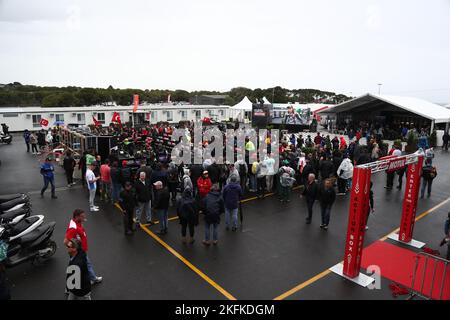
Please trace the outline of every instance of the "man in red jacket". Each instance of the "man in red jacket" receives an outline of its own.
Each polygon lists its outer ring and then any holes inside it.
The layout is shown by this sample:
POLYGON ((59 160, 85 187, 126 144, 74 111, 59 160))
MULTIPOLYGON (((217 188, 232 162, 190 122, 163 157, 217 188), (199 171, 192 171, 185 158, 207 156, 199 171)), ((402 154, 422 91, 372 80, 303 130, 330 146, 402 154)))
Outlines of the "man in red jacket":
POLYGON ((210 177, 209 179, 208 171, 205 170, 202 175, 202 176, 198 178, 197 182, 200 198, 202 199, 210 192, 212 184, 210 177))

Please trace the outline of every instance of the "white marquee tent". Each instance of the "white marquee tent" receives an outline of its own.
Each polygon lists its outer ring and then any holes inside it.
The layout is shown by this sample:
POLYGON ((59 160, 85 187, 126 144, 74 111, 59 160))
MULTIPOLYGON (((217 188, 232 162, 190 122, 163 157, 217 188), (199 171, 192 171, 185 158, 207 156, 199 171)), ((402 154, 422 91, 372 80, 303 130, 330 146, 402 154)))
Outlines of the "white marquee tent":
POLYGON ((245 96, 239 103, 231 107, 232 109, 237 110, 252 111, 252 107, 253 103, 251 102, 247 96, 245 96))

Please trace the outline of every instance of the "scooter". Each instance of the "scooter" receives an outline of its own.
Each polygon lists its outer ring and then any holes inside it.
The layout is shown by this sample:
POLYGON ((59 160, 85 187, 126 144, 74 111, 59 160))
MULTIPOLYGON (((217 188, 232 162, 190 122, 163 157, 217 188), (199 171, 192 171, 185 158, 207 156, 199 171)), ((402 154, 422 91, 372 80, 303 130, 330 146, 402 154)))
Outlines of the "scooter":
POLYGON ((0 203, 0 213, 6 213, 10 211, 16 210, 23 207, 31 207, 31 204, 29 199, 28 196, 24 195, 24 196, 2 203, 0 203))
POLYGON ((0 239, 3 239, 10 243, 17 239, 18 239, 30 233, 37 228, 43 223, 44 217, 43 215, 34 215, 36 216, 31 216, 21 220, 21 221, 14 225, 4 225, 0 226, 0 239))
POLYGON ((55 242, 51 239, 56 223, 54 222, 50 222, 36 228, 32 231, 27 233, 26 235, 10 237, 6 229, 0 227, 0 241, 6 242, 8 246, 7 253, 7 258, 3 261, 8 268, 13 267, 23 262, 31 260, 33 264, 39 264, 44 262, 55 254, 57 247, 55 242))
POLYGON ((8 134, 0 133, 0 142, 4 143, 9 144, 12 142, 12 136, 8 134))
POLYGON ((30 216, 31 214, 31 209, 27 208, 21 208, 16 210, 5 213, 0 214, 0 225, 7 225, 11 226, 16 224, 25 218, 30 216))
POLYGON ((17 193, 19 194, 7 195, 0 195, 0 204, 13 200, 14 200, 18 198, 23 198, 25 197, 29 199, 28 195, 24 193, 17 193))

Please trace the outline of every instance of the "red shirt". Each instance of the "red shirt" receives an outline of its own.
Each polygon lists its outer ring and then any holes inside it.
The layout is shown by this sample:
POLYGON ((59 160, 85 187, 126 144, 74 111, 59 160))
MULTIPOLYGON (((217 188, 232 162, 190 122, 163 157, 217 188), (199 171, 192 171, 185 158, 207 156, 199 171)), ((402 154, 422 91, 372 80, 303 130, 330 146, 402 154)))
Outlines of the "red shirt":
POLYGON ((100 170, 101 180, 106 183, 110 183, 111 182, 110 169, 109 165, 105 164, 103 164, 102 166, 101 164, 100 170))
POLYGON ((71 220, 69 224, 68 228, 66 232, 66 239, 70 240, 74 238, 75 238, 81 241, 83 251, 87 253, 88 249, 87 236, 84 228, 81 223, 77 224, 74 220, 71 220))
POLYGON ((211 178, 204 179, 203 177, 199 177, 197 181, 198 188, 199 192, 201 198, 205 197, 210 191, 211 189, 212 183, 210 179, 211 178))

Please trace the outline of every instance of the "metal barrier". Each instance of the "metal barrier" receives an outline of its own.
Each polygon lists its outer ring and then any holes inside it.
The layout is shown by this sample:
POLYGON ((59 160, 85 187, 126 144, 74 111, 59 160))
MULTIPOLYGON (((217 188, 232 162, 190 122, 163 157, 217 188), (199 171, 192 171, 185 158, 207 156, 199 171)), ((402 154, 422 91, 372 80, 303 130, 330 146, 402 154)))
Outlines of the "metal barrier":
MULTIPOLYGON (((446 283, 446 275, 449 264, 450 266, 450 261, 440 257, 423 252, 421 252, 415 257, 416 261, 412 278, 411 291, 410 298, 417 296, 429 300, 433 299, 433 291, 435 288, 436 271, 439 264, 442 264, 444 267, 442 271, 442 279, 440 283, 438 298, 437 300, 442 300, 442 295, 444 291, 446 283), (430 287, 429 293, 424 291, 425 282, 426 278, 426 272, 428 265, 429 260, 434 261, 434 265, 432 277, 430 287), (419 287, 421 288, 418 290, 415 289, 415 283, 418 278, 417 271, 419 262, 422 257, 425 261, 422 274, 422 278, 419 287)), ((447 289, 450 290, 450 288, 447 289)))

